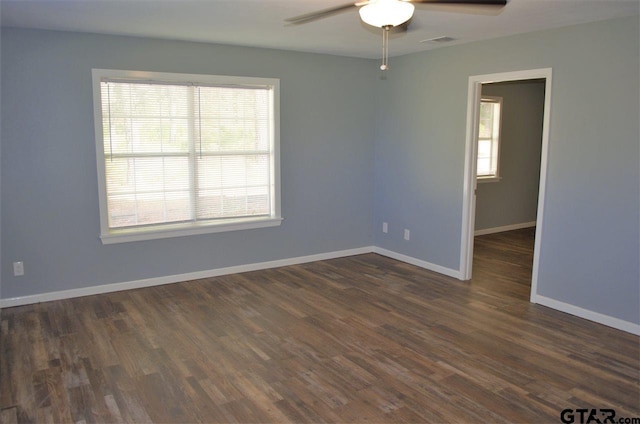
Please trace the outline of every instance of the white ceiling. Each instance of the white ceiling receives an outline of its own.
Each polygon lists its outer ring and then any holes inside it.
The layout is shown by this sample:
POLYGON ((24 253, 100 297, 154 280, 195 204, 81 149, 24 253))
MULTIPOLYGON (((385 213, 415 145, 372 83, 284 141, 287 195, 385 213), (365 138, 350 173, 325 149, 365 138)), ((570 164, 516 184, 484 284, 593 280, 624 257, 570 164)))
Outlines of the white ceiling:
MULTIPOLYGON (((361 23, 356 8, 324 19, 297 26, 287 26, 283 19, 348 3, 344 0, 0 0, 1 24, 5 26, 140 36, 324 53, 365 58, 380 58, 380 30, 361 23)), ((639 15, 640 0, 509 0, 508 5, 498 14, 478 14, 459 6, 418 5, 408 32, 393 35, 390 44, 390 54, 394 56, 432 49, 443 45, 420 41, 442 36, 452 37, 457 40, 444 45, 450 45, 625 16, 639 15)))

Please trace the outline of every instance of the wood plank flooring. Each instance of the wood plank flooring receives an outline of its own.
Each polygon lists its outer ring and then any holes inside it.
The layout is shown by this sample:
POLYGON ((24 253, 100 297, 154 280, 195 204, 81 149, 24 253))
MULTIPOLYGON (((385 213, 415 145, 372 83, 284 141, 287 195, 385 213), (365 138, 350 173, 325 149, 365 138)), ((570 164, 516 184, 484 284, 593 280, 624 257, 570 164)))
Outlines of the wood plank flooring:
POLYGON ((563 408, 612 408, 619 417, 640 417, 639 337, 528 303, 532 236, 524 230, 511 233, 478 237, 473 281, 463 282, 377 255, 371 254, 162 286, 5 309, 1 311, 0 394, 0 421, 4 423, 179 422, 285 423, 342 422, 559 423, 563 408))

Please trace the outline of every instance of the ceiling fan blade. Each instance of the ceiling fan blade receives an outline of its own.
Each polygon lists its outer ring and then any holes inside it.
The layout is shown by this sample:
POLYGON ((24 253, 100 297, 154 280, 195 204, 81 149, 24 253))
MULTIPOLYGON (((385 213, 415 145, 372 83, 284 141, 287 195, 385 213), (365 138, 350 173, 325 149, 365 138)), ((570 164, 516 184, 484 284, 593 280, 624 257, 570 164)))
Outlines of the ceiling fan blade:
POLYGON ((507 4, 507 0, 403 0, 414 3, 448 4, 470 5, 493 6, 504 6, 507 4))
POLYGON ((322 10, 305 14, 290 18, 284 20, 292 25, 304 24, 309 22, 327 17, 361 5, 363 3, 357 2, 359 3, 351 3, 322 10))

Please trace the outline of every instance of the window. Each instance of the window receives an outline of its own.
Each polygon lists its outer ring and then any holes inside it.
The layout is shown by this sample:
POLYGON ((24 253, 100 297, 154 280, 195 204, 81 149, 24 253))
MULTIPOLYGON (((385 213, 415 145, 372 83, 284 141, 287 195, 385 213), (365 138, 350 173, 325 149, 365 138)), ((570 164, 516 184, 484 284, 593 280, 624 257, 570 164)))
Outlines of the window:
POLYGON ((101 229, 102 243, 113 243, 280 225, 278 131, 279 80, 272 79, 140 72, 93 69, 93 76, 101 229))
POLYGON ((500 139, 502 101, 502 97, 487 97, 483 96, 481 100, 480 111, 478 137, 477 174, 478 181, 496 181, 500 180, 499 171, 500 139))

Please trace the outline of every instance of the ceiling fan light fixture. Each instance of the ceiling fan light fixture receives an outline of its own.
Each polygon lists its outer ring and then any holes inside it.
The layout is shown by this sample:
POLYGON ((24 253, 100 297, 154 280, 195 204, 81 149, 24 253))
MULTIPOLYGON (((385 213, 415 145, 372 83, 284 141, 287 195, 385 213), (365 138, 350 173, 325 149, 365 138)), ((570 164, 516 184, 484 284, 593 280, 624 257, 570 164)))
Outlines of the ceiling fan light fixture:
POLYGON ((360 8, 359 13, 362 21, 371 26, 382 28, 388 26, 394 27, 402 24, 410 19, 413 15, 415 9, 414 5, 408 2, 399 0, 373 0, 360 8))

